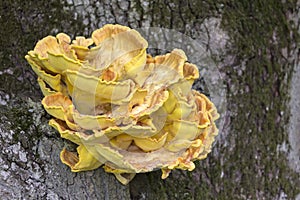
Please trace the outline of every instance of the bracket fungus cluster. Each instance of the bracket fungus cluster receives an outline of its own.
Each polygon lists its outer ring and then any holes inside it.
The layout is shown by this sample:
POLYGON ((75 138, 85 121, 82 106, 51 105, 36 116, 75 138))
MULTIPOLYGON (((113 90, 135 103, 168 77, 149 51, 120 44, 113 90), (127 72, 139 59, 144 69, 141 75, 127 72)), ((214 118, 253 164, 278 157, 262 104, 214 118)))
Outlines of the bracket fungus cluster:
POLYGON ((62 138, 69 140, 78 145, 76 153, 63 149, 60 155, 62 162, 69 166, 73 172, 91 170, 103 166, 106 172, 113 173, 121 183, 126 184, 133 178, 136 173, 148 172, 158 169, 162 169, 162 178, 166 178, 172 169, 194 170, 195 166, 193 161, 205 158, 211 150, 211 146, 218 131, 214 122, 219 116, 213 103, 203 94, 191 89, 193 83, 199 76, 198 68, 193 64, 187 62, 187 58, 183 50, 175 49, 167 54, 153 57, 146 52, 148 43, 137 31, 121 25, 107 25, 93 32, 91 38, 78 37, 74 40, 62 32, 55 36, 48 36, 39 41, 33 50, 25 57, 38 77, 38 82, 44 95, 42 103, 46 111, 54 118, 48 123, 58 130, 62 138))

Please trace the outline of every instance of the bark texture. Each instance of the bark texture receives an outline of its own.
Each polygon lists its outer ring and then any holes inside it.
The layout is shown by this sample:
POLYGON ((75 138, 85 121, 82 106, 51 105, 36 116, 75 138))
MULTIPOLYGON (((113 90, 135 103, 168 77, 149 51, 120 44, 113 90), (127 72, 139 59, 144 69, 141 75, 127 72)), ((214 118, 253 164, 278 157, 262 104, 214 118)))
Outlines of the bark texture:
MULTIPOLYGON (((299 138, 299 129, 288 127, 290 119, 289 95, 295 95, 295 87, 290 94, 290 85, 294 67, 299 65, 299 5, 297 1, 247 1, 210 0, 198 1, 167 0, 145 1, 138 0, 126 1, 117 0, 107 1, 64 0, 32 1, 0 1, 0 58, 1 62, 0 71, 0 145, 1 149, 0 160, 0 199, 295 199, 300 192, 300 183, 299 170, 294 169, 295 163, 299 163, 299 149, 294 149, 293 154, 289 155, 290 143, 289 138, 299 138), (213 151, 207 159, 196 163, 196 168, 193 172, 174 171, 167 180, 160 180, 161 172, 138 174, 128 186, 121 185, 113 175, 104 173, 101 168, 90 172, 72 173, 69 168, 60 162, 59 153, 64 146, 75 147, 59 137, 58 133, 47 125, 49 118, 39 103, 42 97, 37 84, 35 76, 23 57, 33 48, 38 39, 61 32, 74 36, 82 35, 89 36, 93 30, 108 23, 117 23, 135 28, 150 27, 162 27, 178 31, 199 42, 213 59, 218 68, 226 86, 226 112, 222 110, 222 117, 219 124, 220 132, 213 151)), ((210 82, 200 79, 193 87, 208 94, 207 86, 210 82)), ((188 55, 191 62, 200 65, 205 62, 195 51, 193 55, 188 55)), ((174 42, 173 46, 185 49, 180 43, 184 37, 174 42)), ((151 53, 163 53, 169 49, 151 49, 151 53)), ((299 139, 294 141, 293 146, 300 146, 299 139)))

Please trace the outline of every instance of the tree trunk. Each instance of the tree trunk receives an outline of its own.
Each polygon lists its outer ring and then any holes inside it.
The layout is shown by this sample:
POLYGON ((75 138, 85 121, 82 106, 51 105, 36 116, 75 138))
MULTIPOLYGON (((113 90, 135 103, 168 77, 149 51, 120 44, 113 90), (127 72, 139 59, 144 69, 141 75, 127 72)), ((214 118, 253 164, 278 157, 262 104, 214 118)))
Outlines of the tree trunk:
MULTIPOLYGON (((293 1, 286 2, 266 0, 242 1, 211 0, 201 1, 166 0, 146 1, 135 0, 129 1, 114 0, 110 1, 59 0, 39 1, 17 1, 0 1, 0 44, 1 48, 0 53, 0 113, 1 117, 0 130, 0 191, 1 199, 285 199, 294 199, 300 192, 299 150, 299 99, 294 97, 300 92, 292 84, 297 82, 292 77, 294 68, 299 73, 299 22, 299 2, 293 1), (137 175, 130 184, 125 186, 119 183, 113 175, 105 173, 101 168, 90 172, 73 173, 59 160, 59 154, 64 146, 73 146, 69 142, 61 139, 56 131, 48 126, 47 122, 50 118, 39 103, 42 97, 36 82, 36 77, 23 57, 32 49, 37 41, 45 36, 65 32, 73 37, 81 35, 90 36, 91 32, 107 23, 117 23, 139 29, 146 27, 160 27, 180 32, 193 39, 203 46, 219 71, 220 76, 201 79, 193 87, 207 94, 218 103, 221 116, 218 125, 220 130, 218 138, 208 158, 196 163, 196 169, 191 172, 176 170, 165 180, 161 180, 159 171, 137 175), (223 88, 211 87, 214 77, 223 83, 223 88)), ((187 53, 190 62, 197 64, 199 68, 205 65, 211 65, 196 52, 192 55, 187 53)), ((185 49, 184 45, 173 38, 171 46, 185 49)), ((168 51, 168 49, 150 49, 153 54, 168 51)), ((144 35, 150 38, 156 34, 144 35)), ((211 75, 204 70, 204 75, 211 75)))

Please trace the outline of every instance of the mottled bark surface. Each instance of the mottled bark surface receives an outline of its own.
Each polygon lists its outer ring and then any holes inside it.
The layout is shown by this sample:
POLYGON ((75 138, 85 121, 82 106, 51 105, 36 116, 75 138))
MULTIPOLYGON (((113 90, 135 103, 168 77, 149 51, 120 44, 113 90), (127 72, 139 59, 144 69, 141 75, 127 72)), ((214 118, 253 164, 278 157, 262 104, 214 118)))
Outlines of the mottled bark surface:
MULTIPOLYGON (((290 91, 293 70, 298 64, 299 53, 297 49, 299 42, 299 4, 295 1, 250 1, 207 0, 203 1, 178 1, 161 0, 149 2, 136 0, 128 1, 96 1, 74 0, 24 1, 0 1, 0 47, 0 114, 1 118, 0 129, 0 199, 286 199, 294 199, 300 192, 299 168, 295 169, 299 163, 299 148, 291 149, 294 154, 288 154, 289 146, 299 147, 299 129, 295 128, 299 123, 294 112, 299 106, 292 106, 298 102, 293 96, 297 93, 294 85, 290 91), (139 175, 127 186, 120 185, 113 175, 104 173, 101 168, 90 172, 72 173, 69 168, 60 162, 59 153, 64 146, 74 147, 70 143, 60 138, 57 132, 46 124, 50 117, 45 113, 40 104, 42 96, 37 85, 35 76, 24 58, 28 50, 32 49, 38 40, 50 34, 54 35, 59 32, 64 32, 72 36, 79 35, 89 36, 93 30, 108 23, 119 23, 133 28, 154 27, 162 27, 178 31, 199 42, 215 62, 224 81, 227 101, 225 113, 222 109, 222 117, 219 122, 220 133, 213 151, 206 160, 196 162, 196 168, 193 172, 174 171, 167 180, 161 180, 159 171, 139 175), (287 128, 291 120, 295 124, 294 128, 287 128), (295 103, 289 105, 290 95, 295 103), (290 106, 294 117, 290 120, 290 106)), ((196 53, 188 56, 191 62, 196 64, 201 68, 203 60, 196 53)), ((205 88, 210 82, 201 80, 194 86, 204 92, 212 93, 205 88)), ((169 49, 152 49, 150 53, 161 53, 169 49)), ((182 47, 179 39, 172 46, 182 47)))

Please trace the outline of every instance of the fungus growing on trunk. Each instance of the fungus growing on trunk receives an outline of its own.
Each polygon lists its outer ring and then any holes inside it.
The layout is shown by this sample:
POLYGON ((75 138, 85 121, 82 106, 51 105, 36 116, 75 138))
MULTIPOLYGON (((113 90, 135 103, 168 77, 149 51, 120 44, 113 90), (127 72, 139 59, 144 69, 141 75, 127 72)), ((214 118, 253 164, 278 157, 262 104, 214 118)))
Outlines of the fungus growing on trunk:
POLYGON ((77 37, 73 42, 67 34, 60 33, 56 37, 50 36, 44 38, 37 43, 33 51, 29 51, 25 57, 38 77, 38 82, 45 97, 42 101, 45 110, 54 117, 48 123, 60 132, 61 137, 69 140, 78 145, 77 152, 73 152, 63 149, 60 156, 63 163, 69 166, 73 172, 91 170, 103 166, 106 172, 114 173, 119 181, 126 185, 137 173, 148 172, 158 169, 162 169, 162 178, 166 178, 172 169, 193 170, 195 167, 193 161, 205 158, 210 151, 215 137, 218 132, 214 122, 219 116, 213 103, 204 95, 192 89, 192 84, 199 76, 198 68, 194 65, 187 62, 187 58, 183 50, 175 49, 167 54, 154 57, 146 54, 147 41, 136 31, 122 25, 105 25, 104 27, 94 31, 91 38, 77 37))

